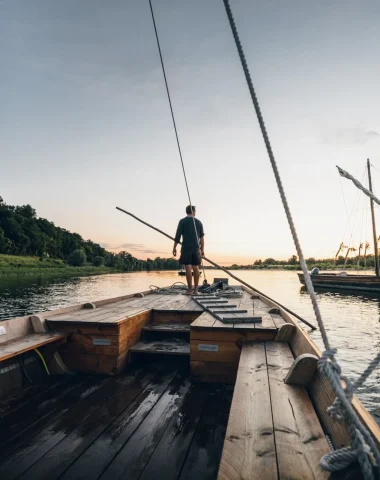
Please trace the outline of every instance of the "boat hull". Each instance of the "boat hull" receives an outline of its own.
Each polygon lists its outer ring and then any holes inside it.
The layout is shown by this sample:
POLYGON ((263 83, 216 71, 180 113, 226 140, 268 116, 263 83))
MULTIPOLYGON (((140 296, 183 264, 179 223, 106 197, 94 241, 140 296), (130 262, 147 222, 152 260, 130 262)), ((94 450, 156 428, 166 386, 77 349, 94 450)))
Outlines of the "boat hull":
MULTIPOLYGON (((360 291, 379 292, 380 294, 380 277, 376 277, 375 275, 357 275, 321 274, 311 275, 311 279, 314 287, 321 287, 331 289, 356 290, 360 291)), ((297 273, 301 284, 305 285, 304 273, 297 273)))

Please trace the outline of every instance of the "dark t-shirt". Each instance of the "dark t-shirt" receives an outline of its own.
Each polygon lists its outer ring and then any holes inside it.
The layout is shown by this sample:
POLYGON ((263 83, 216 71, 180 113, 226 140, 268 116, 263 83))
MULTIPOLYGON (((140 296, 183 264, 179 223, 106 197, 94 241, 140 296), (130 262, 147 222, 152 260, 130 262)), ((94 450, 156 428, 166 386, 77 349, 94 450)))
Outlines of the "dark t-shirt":
POLYGON ((182 235, 182 250, 187 251, 196 251, 199 247, 196 236, 194 226, 194 219, 199 239, 204 236, 203 226, 200 220, 190 217, 185 217, 179 221, 175 238, 175 242, 179 243, 182 235))

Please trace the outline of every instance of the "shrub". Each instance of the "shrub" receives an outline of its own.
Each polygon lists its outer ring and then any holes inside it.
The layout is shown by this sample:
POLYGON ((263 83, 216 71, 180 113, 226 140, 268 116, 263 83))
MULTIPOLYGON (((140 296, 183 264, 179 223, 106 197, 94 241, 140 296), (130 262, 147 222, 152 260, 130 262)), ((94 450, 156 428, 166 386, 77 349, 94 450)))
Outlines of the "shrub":
POLYGON ((86 256, 85 252, 81 249, 80 249, 73 251, 67 258, 67 262, 69 265, 76 266, 83 266, 86 261, 86 256))
POLYGON ((93 265, 96 266, 103 266, 104 264, 104 257, 98 256, 96 256, 93 261, 93 265))

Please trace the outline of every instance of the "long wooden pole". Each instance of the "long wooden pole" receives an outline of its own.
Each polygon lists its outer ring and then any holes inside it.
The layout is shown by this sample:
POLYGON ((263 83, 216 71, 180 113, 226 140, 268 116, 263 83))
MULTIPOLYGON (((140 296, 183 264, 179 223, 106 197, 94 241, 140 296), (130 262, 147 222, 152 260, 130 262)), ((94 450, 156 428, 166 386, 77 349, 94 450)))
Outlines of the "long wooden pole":
MULTIPOLYGON (((284 310, 289 313, 308 326, 313 330, 316 330, 316 327, 292 311, 250 285, 241 279, 232 274, 232 273, 223 267, 222 267, 206 257, 202 258, 215 267, 223 271, 234 279, 265 298, 274 303, 284 310)), ((115 207, 120 211, 132 217, 138 221, 158 232, 165 236, 173 241, 175 241, 174 237, 172 237, 166 233, 159 229, 142 220, 136 216, 129 212, 119 207, 115 207)))
MULTIPOLYGON (((378 255, 377 238, 375 221, 374 210, 374 202, 372 198, 370 199, 371 213, 372 221, 373 235, 374 243, 375 265, 375 270, 376 276, 379 276, 379 260, 378 255)), ((369 190, 372 194, 373 193, 372 188, 372 183, 370 165, 370 161, 368 158, 367 160, 368 175, 369 183, 369 190)))

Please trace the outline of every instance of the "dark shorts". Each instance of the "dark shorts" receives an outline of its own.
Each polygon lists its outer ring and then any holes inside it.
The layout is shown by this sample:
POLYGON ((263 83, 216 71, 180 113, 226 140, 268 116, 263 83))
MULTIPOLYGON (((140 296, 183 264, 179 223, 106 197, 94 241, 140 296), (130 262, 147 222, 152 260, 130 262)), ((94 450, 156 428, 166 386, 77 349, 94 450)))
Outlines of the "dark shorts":
POLYGON ((201 257, 199 249, 198 251, 181 251, 181 255, 179 261, 180 265, 190 265, 197 266, 201 265, 201 257))

